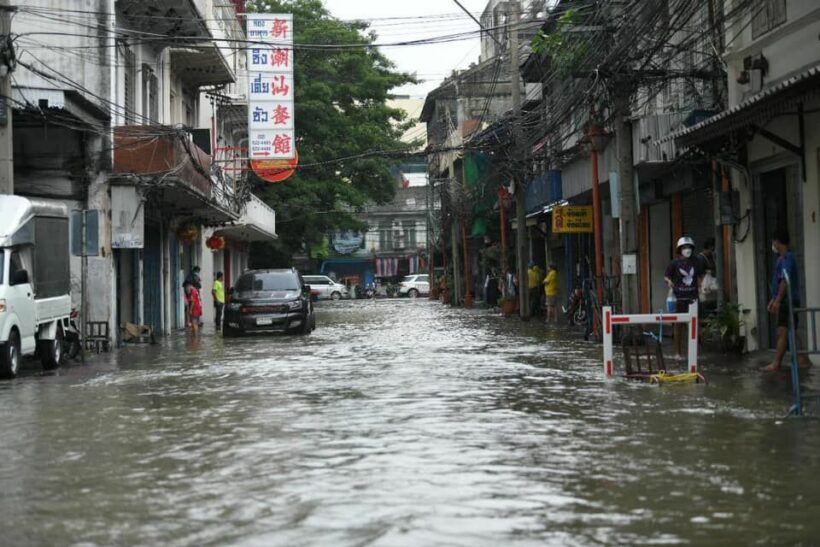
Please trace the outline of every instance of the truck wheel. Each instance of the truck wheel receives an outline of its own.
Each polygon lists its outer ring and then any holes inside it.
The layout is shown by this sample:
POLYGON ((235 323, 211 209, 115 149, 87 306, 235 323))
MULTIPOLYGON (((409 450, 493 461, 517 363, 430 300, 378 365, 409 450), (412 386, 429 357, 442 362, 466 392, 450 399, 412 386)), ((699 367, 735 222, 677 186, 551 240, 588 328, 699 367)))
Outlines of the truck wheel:
POLYGON ((342 296, 340 292, 336 291, 334 291, 331 295, 331 299, 335 301, 340 300, 342 296))
POLYGON ((6 344, 0 347, 0 378, 10 379, 16 377, 19 369, 20 359, 20 344, 19 335, 16 330, 12 330, 9 336, 9 339, 6 344))
POLYGON ((40 353, 42 365, 44 369, 49 370, 59 367, 61 363, 63 355, 63 335, 62 330, 58 325, 54 340, 44 340, 40 342, 40 353))

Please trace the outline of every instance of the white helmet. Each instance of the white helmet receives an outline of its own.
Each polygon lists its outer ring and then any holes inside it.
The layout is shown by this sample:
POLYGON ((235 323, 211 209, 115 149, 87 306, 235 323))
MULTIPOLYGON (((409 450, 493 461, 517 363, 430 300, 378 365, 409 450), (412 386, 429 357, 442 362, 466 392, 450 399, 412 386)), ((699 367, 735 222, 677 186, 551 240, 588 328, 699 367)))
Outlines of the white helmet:
POLYGON ((677 246, 676 247, 679 251, 681 247, 687 246, 691 246, 693 249, 695 246, 694 242, 692 238, 687 236, 685 236, 680 238, 677 242, 677 246))

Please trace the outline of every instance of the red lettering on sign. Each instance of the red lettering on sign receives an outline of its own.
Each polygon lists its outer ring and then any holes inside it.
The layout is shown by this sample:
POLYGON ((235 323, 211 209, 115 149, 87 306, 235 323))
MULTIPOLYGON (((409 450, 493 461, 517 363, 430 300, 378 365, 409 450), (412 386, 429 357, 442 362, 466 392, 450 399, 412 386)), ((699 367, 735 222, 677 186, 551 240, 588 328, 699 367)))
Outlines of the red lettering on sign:
POLYGON ((271 36, 275 38, 282 38, 287 39, 289 31, 289 26, 287 20, 281 19, 274 19, 273 24, 272 22, 271 36))
POLYGON ((286 125, 291 117, 288 107, 281 105, 277 105, 277 106, 273 113, 273 123, 276 125, 286 125))
POLYGON ((291 138, 287 135, 278 135, 272 140, 274 154, 289 154, 291 151, 291 138))
POLYGON ((271 86, 271 95, 279 95, 286 96, 289 94, 290 88, 285 75, 281 75, 272 77, 271 86))
POLYGON ((283 67, 289 67, 289 50, 285 49, 276 49, 270 57, 272 66, 283 67))

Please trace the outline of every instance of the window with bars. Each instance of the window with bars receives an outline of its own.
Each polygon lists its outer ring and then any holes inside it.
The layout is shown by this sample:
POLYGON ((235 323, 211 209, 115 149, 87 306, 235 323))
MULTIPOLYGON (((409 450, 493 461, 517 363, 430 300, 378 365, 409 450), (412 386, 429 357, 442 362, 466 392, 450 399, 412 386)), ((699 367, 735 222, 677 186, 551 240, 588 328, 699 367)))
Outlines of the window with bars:
POLYGON ((146 64, 142 64, 142 112, 145 124, 158 123, 159 113, 158 79, 152 68, 146 64))
POLYGON ((137 78, 136 69, 136 60, 135 55, 126 42, 122 41, 119 45, 120 52, 123 58, 124 74, 124 99, 123 103, 125 111, 124 113, 125 123, 127 125, 136 123, 136 82, 137 78))
POLYGON ((391 250, 393 247, 393 237, 392 222, 388 221, 383 221, 379 223, 379 246, 381 250, 391 250))
POLYGON ((410 221, 403 221, 403 228, 405 236, 405 248, 412 248, 416 247, 417 240, 416 233, 416 223, 415 219, 410 221))
POLYGON ((755 0, 752 4, 752 37, 755 39, 786 22, 786 0, 755 0))

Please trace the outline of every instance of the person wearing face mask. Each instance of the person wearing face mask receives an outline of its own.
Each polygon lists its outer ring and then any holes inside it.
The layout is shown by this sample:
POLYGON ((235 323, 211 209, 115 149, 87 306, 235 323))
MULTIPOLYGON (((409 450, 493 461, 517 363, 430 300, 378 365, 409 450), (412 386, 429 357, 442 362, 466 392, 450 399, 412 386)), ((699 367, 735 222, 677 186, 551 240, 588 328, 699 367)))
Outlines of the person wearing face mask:
MULTIPOLYGON (((688 313, 690 304, 698 300, 699 292, 699 281, 703 274, 703 262, 693 255, 695 246, 693 239, 687 236, 679 238, 676 246, 679 256, 672 260, 666 270, 664 280, 673 292, 677 300, 676 313, 688 313)), ((686 325, 682 323, 676 323, 673 330, 677 360, 684 359, 687 348, 686 325)))
MULTIPOLYGON (((781 368, 783 359, 788 347, 789 314, 791 314, 796 329, 798 325, 798 316, 793 310, 800 306, 798 270, 797 263, 793 254, 789 249, 790 241, 788 232, 784 230, 779 230, 773 235, 772 244, 772 251, 777 257, 771 283, 771 298, 767 307, 769 313, 776 317, 777 323, 777 334, 776 353, 774 361, 762 370, 767 371, 776 371, 781 368), (789 301, 787 285, 785 279, 787 273, 791 284, 791 301, 789 301)), ((800 368, 809 368, 811 364, 806 356, 801 354, 798 358, 798 364, 800 368)), ((801 348, 799 333, 795 332, 795 338, 796 348, 801 348)))

